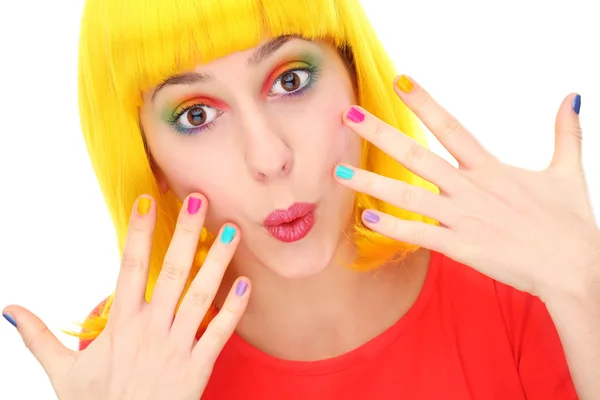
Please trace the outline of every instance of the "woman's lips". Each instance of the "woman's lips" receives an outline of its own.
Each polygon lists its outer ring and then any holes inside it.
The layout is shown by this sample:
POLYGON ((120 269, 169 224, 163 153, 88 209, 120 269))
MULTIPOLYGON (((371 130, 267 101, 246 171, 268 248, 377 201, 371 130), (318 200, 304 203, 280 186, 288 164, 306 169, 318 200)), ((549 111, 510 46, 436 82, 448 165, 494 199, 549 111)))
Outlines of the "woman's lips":
POLYGON ((286 210, 280 209, 271 212, 264 221, 264 225, 269 232, 277 239, 287 243, 296 241, 302 239, 309 233, 313 226, 315 221, 314 210, 317 206, 312 203, 295 203, 286 210))

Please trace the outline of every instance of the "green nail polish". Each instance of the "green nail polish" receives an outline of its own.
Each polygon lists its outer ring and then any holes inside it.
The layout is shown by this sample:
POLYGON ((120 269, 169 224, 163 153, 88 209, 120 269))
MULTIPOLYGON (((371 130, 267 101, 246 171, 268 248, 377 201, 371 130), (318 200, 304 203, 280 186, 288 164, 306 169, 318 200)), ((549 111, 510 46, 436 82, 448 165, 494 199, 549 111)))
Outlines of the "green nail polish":
POLYGON ((353 177, 354 173, 355 172, 351 169, 341 165, 338 165, 335 172, 336 176, 341 179, 349 180, 353 177))
POLYGON ((236 229, 230 226, 227 226, 223 229, 222 234, 220 239, 222 243, 227 244, 231 243, 231 242, 234 238, 236 233, 236 229))

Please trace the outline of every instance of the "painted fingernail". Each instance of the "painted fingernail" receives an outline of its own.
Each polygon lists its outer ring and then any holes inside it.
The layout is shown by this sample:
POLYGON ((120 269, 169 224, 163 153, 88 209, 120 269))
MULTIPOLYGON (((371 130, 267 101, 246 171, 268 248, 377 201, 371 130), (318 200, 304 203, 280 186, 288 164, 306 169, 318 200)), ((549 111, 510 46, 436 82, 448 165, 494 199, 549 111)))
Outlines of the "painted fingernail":
POLYGON ((367 222, 372 223, 376 223, 380 221, 379 215, 376 214, 370 211, 366 211, 364 215, 364 218, 367 222))
POLYGON ((348 119, 356 123, 364 122, 365 116, 362 112, 357 109, 353 107, 351 107, 347 114, 348 119))
POLYGON ((338 178, 346 180, 350 180, 353 176, 354 175, 354 171, 353 170, 342 165, 338 165, 336 168, 335 173, 338 178))
POLYGON ((572 107, 575 113, 579 115, 580 111, 581 103, 581 96, 578 94, 577 94, 573 97, 572 102, 572 107))
POLYGON ((151 207, 151 200, 147 198, 143 197, 138 200, 137 210, 140 215, 145 215, 150 211, 151 207))
POLYGON ((220 239, 222 243, 227 244, 231 243, 234 238, 236 233, 236 229, 230 226, 227 226, 223 229, 222 234, 220 239))
POLYGON ((403 75, 396 81, 396 85, 399 90, 405 93, 407 93, 411 92, 414 88, 414 86, 410 79, 405 75, 403 75))
POLYGON ((241 280, 237 283, 236 290, 236 295, 239 296, 243 296, 246 291, 248 286, 247 282, 241 280))
POLYGON ((188 200, 187 210, 190 215, 193 215, 197 213, 200 208, 202 203, 201 199, 193 197, 190 197, 188 200))
POLYGON ((2 313, 3 317, 16 328, 17 326, 17 325, 16 321, 12 315, 7 313, 2 313))

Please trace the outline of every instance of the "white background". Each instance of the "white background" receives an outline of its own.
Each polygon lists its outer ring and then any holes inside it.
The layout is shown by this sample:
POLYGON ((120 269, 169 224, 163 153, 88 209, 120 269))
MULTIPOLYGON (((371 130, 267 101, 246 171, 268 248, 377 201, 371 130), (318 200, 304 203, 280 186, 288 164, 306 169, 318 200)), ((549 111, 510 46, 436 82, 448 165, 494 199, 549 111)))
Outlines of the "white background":
MULTIPOLYGON (((76 348, 76 340, 59 333, 58 329, 72 327, 71 322, 82 318, 112 290, 118 269, 118 257, 115 237, 89 162, 80 132, 76 99, 76 63, 79 20, 84 0, 52 1, 0 1, 0 229, 0 307, 15 303, 28 307, 40 316, 68 347, 76 348)), ((408 73, 421 83, 489 148, 503 160, 526 168, 541 169, 547 165, 553 150, 555 114, 564 96, 575 90, 582 95, 581 118, 585 139, 584 157, 593 203, 597 213, 600 208, 600 65, 598 54, 600 31, 592 0, 535 1, 505 0, 501 2, 421 0, 403 1, 381 0, 363 0, 364 5, 400 73, 408 73)), ((24 347, 16 331, 6 321, 0 320, 0 399, 51 399, 55 397, 45 373, 24 347)), ((447 157, 446 153, 431 139, 434 150, 447 157)))

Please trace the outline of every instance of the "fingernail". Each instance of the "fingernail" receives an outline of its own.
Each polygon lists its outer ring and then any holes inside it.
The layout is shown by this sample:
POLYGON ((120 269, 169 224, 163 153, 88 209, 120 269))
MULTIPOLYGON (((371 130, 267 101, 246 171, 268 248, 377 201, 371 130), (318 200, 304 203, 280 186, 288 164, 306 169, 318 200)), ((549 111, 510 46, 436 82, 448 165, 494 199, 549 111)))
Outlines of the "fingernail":
POLYGON ((248 285, 245 281, 241 280, 240 280, 237 285, 236 288, 236 294, 237 296, 241 296, 246 292, 248 285))
POLYGON ((376 214, 370 211, 366 211, 364 215, 364 218, 367 222, 372 223, 376 223, 380 221, 379 215, 376 214))
POLYGON ((2 313, 3 317, 16 328, 17 326, 17 324, 13 316, 7 313, 2 313))
POLYGON ((338 178, 346 180, 350 180, 353 176, 355 172, 351 169, 341 165, 338 165, 336 168, 335 173, 338 178))
POLYGON ((573 97, 572 102, 572 107, 575 113, 579 115, 580 111, 581 103, 581 96, 578 94, 577 94, 573 97))
POLYGON ((201 206, 202 201, 199 198, 191 197, 188 200, 187 210, 190 215, 193 215, 197 213, 201 206))
POLYGON ((365 116, 362 112, 357 109, 353 107, 351 107, 347 114, 348 119, 356 123, 364 122, 365 116))
POLYGON ((145 215, 150 211, 151 207, 151 200, 147 198, 143 197, 138 200, 137 210, 140 215, 145 215))
POLYGON ((223 229, 222 234, 220 239, 222 243, 227 244, 231 243, 231 242, 234 238, 236 233, 236 229, 228 225, 223 229))
POLYGON ((411 92, 414 88, 414 86, 410 79, 405 75, 403 75, 396 81, 396 85, 399 90, 405 93, 407 93, 411 92))

